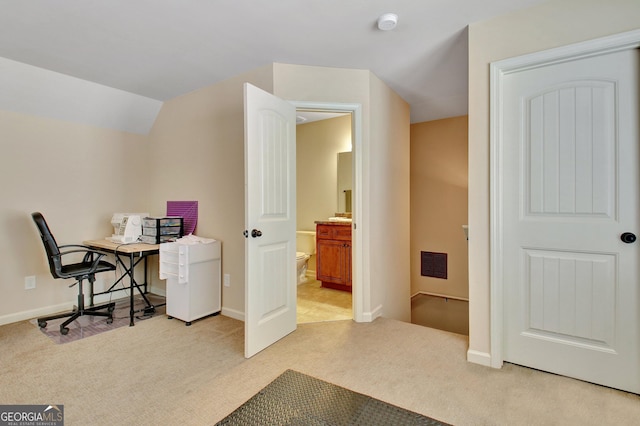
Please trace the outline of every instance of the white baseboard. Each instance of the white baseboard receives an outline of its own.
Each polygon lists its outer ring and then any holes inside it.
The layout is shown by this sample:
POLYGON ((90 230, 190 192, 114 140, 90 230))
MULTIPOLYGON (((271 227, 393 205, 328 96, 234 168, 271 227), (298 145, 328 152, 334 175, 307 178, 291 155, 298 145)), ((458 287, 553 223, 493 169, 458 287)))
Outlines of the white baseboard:
MULTIPOLYGON (((102 294, 94 296, 94 304, 99 304, 117 300, 119 299, 128 298, 130 294, 129 291, 129 287, 125 288, 119 289, 106 294, 102 294)), ((149 286, 148 293, 164 297, 166 297, 166 291, 164 288, 156 287, 149 286)), ((134 296, 140 296, 138 290, 134 289, 134 296)), ((88 304, 88 298, 86 302, 88 304)))
POLYGON ((244 322, 245 318, 244 317, 244 312, 238 311, 233 309, 222 307, 221 314, 222 315, 244 322))
POLYGON ((371 321, 375 320, 377 318, 382 316, 383 310, 383 306, 381 305, 379 305, 375 308, 374 308, 370 315, 371 315, 371 321))
POLYGON ((491 355, 488 353, 469 349, 467 352, 467 361, 473 363, 489 367, 491 367, 491 355))
POLYGON ((29 310, 13 313, 6 315, 0 316, 0 325, 4 325, 17 322, 45 316, 69 310, 69 312, 78 301, 71 301, 58 304, 59 305, 52 305, 31 310, 29 310))
MULTIPOLYGON (((17 322, 55 314, 61 312, 70 311, 77 303, 77 299, 57 304, 0 316, 0 325, 4 325, 17 322)), ((120 299, 129 297, 129 288, 123 288, 107 294, 103 294, 94 296, 94 304, 97 305, 120 299)), ((149 292, 161 296, 166 297, 166 293, 164 289, 152 287, 149 292)), ((85 306, 89 306, 89 297, 85 293, 85 306)))
POLYGON ((149 292, 166 298, 166 287, 164 287, 150 286, 149 291, 149 292))
POLYGON ((372 322, 377 318, 382 316, 382 305, 378 305, 373 311, 363 313, 360 319, 355 318, 353 319, 357 322, 372 322))

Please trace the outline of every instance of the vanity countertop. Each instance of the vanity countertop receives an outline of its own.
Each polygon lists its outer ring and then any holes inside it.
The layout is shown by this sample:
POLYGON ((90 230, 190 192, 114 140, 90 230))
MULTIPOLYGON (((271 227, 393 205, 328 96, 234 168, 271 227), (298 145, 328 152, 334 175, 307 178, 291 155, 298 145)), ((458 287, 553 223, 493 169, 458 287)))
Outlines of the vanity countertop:
POLYGON ((325 220, 321 220, 319 221, 315 221, 315 224, 324 225, 328 225, 347 226, 351 226, 352 222, 350 221, 339 221, 325 220))

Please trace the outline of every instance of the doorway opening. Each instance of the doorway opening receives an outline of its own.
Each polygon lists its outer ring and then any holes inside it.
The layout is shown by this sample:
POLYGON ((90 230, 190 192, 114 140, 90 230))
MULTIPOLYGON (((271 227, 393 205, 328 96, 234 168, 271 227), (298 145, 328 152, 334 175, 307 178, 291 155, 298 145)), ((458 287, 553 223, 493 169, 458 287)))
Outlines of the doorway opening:
MULTIPOLYGON (((296 231, 300 247, 297 247, 298 256, 297 323, 302 323, 354 319, 354 296, 357 292, 354 279, 349 279, 348 286, 332 286, 318 269, 318 257, 315 231, 318 225, 324 223, 342 230, 350 230, 355 221, 356 189, 355 169, 356 121, 355 116, 359 109, 349 105, 335 104, 297 105, 296 157, 297 215, 296 231)), ((350 248, 341 248, 348 251, 348 276, 353 277, 354 264, 350 248)), ((323 248, 324 240, 320 244, 322 270, 327 269, 327 258, 323 248)))

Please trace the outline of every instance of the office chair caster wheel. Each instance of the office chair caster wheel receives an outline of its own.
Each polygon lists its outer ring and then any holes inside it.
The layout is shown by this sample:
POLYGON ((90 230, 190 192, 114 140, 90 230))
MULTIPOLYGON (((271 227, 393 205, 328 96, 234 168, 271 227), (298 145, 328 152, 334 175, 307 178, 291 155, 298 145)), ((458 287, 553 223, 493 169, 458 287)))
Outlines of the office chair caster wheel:
POLYGON ((108 319, 107 317, 106 323, 109 324, 113 323, 113 319, 114 318, 110 317, 108 319))
POLYGON ((69 331, 69 328, 65 327, 61 327, 60 330, 60 331, 62 335, 67 335, 69 331))
POLYGON ((47 326, 47 322, 45 321, 38 321, 38 326, 41 328, 45 328, 47 326))

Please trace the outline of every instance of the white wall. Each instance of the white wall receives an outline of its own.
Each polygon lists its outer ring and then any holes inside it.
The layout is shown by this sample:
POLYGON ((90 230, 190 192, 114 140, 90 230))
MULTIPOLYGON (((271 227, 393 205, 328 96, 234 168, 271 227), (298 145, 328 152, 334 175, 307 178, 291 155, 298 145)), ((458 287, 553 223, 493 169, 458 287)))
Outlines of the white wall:
POLYGON ((489 198, 489 64, 495 61, 640 28, 640 2, 636 0, 554 0, 529 9, 471 25, 469 29, 469 281, 469 305, 470 325, 469 360, 488 365, 490 358, 490 319, 489 198))

